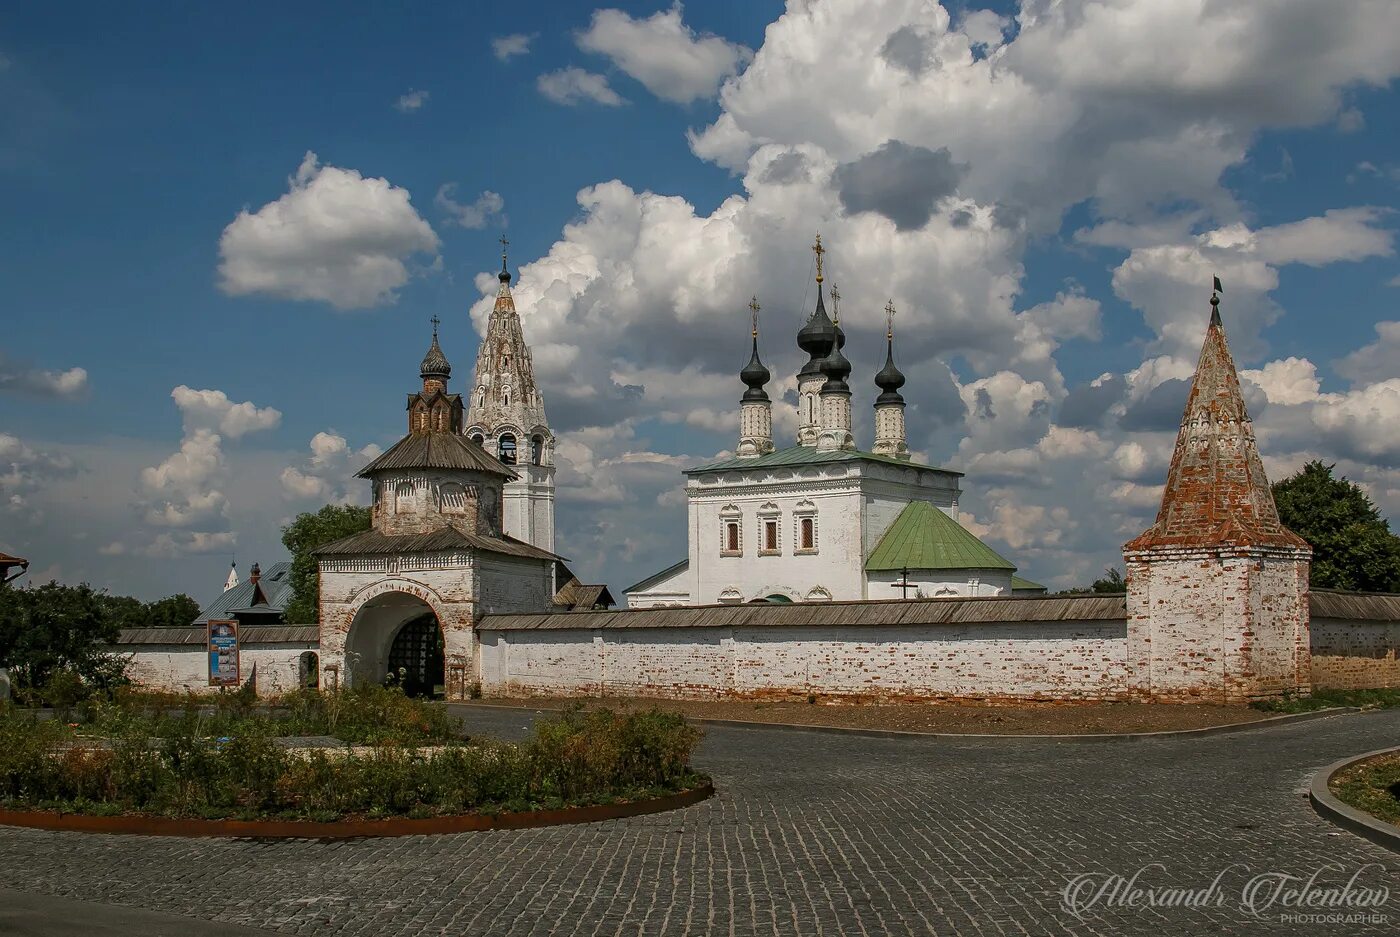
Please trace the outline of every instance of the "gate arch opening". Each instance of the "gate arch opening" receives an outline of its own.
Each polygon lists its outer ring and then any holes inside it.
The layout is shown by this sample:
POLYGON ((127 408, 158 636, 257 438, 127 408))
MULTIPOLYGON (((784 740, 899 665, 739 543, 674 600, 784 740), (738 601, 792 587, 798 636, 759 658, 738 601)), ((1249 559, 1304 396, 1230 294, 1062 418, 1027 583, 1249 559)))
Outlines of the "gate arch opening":
POLYGON ((444 638, 440 623, 427 601, 405 592, 389 591, 371 598, 356 612, 346 637, 345 653, 347 685, 353 686, 373 683, 399 685, 410 695, 432 696, 441 693, 445 684, 444 638))

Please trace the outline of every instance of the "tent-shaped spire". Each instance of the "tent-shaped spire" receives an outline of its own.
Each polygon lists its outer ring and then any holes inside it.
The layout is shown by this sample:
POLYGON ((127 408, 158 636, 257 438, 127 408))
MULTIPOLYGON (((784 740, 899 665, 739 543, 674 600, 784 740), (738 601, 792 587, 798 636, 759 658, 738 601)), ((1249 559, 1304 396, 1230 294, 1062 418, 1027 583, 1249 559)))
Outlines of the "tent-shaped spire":
POLYGON ((1263 467, 1218 309, 1219 296, 1211 295, 1212 314, 1186 404, 1159 512, 1153 526, 1124 546, 1128 551, 1156 548, 1228 545, 1307 549, 1307 543, 1282 525, 1263 467))

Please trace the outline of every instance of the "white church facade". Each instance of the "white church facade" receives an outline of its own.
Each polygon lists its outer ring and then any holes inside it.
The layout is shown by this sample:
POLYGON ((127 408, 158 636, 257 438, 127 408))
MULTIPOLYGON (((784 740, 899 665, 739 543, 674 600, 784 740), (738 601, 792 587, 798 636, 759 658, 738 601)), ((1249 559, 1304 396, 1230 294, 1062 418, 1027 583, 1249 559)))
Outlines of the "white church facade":
POLYGON ((1036 584, 1013 578, 1016 568, 958 523, 961 473, 913 461, 907 444, 902 387, 906 380, 893 361, 893 304, 887 306, 887 357, 874 380, 880 391, 874 406, 875 438, 871 452, 855 448, 844 333, 839 320, 839 293, 832 291, 833 314, 828 315, 823 294, 822 245, 816 239, 817 304, 796 338, 808 359, 798 374, 798 431, 793 445, 776 449, 772 432, 772 403, 765 388, 772 375, 759 359, 757 302, 753 302, 752 357, 739 376, 746 387, 740 402, 740 438, 733 457, 685 470, 688 511, 688 558, 626 589, 628 608, 714 604, 777 603, 946 596, 991 596, 1044 591, 1036 584))

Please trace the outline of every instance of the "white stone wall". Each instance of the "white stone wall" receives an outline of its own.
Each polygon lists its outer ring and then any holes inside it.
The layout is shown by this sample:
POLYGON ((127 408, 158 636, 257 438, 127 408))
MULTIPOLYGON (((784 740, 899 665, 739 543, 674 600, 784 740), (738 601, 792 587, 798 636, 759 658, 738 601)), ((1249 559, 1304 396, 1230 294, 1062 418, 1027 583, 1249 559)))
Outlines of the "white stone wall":
POLYGON ((771 402, 750 401, 741 403, 740 416, 740 441, 735 455, 744 456, 757 456, 773 450, 771 402))
POLYGON ((823 418, 820 397, 820 391, 825 382, 825 377, 819 374, 800 378, 798 384, 798 424, 797 443, 807 446, 815 446, 821 431, 823 418))
POLYGON ((506 631, 481 630, 481 685, 485 696, 642 696, 688 698, 804 698, 808 695, 867 698, 1072 699, 1119 699, 1128 692, 1124 622, 1001 623, 948 626, 641 629, 506 631))
MULTIPOLYGON (((908 598, 932 598, 940 596, 987 597, 1011 593, 1011 571, 1002 569, 931 570, 910 569, 908 575, 908 598)), ((872 571, 868 573, 868 599, 906 598, 895 584, 904 581, 902 571, 872 571)))
POLYGON ((501 480, 499 476, 456 470, 415 469, 377 473, 373 483, 373 512, 375 528, 388 535, 419 534, 439 529, 449 523, 469 532, 498 537, 502 529, 501 480))
POLYGON ((1212 702, 1239 702, 1310 686, 1306 560, 1286 551, 1222 547, 1218 548, 1162 549, 1125 555, 1128 585, 1129 657, 1135 694, 1141 698, 1212 702))
MULTIPOLYGON (((208 685, 209 655, 205 645, 147 645, 114 647, 113 652, 132 655, 127 673, 134 682, 145 688, 173 692, 216 693, 219 689, 208 685)), ((241 646, 240 657, 241 680, 255 679, 256 692, 261 696, 271 696, 293 691, 300 686, 300 658, 303 653, 318 650, 314 644, 263 644, 241 646)))
POLYGON ((624 594, 625 606, 629 608, 645 608, 690 605, 689 581, 690 582, 689 568, 682 568, 666 578, 656 581, 643 590, 624 594))
POLYGON ((875 437, 872 452, 879 454, 907 458, 908 454, 905 421, 904 406, 899 404, 887 404, 875 407, 875 437))
POLYGON ((554 465, 518 464, 512 467, 519 477, 504 485, 503 532, 510 536, 549 551, 554 552, 555 534, 554 508, 555 502, 554 465))
POLYGON ((1400 621, 1349 620, 1312 618, 1310 622, 1310 669, 1312 686, 1316 689, 1355 688, 1385 688, 1400 687, 1400 621))

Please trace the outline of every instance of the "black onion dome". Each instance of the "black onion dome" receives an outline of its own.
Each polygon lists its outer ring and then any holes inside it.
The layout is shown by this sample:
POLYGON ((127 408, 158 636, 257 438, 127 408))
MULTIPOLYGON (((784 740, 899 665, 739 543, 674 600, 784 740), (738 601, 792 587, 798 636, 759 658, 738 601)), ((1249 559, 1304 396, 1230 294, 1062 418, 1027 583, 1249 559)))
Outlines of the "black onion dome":
POLYGON ((512 277, 506 266, 505 258, 503 257, 502 269, 498 275, 498 280, 503 284, 509 284, 512 278, 512 277))
POLYGON ((821 373, 821 361, 830 353, 838 338, 838 329, 826 312, 822 293, 819 287, 816 307, 808 322, 798 331, 797 342, 801 349, 809 354, 809 360, 799 372, 799 377, 812 375, 821 373))
POLYGON ((449 378, 451 373, 451 367, 439 344, 435 329, 431 345, 420 366, 420 376, 425 379, 432 377, 437 377, 445 380, 449 378))
POLYGON ((850 375, 852 368, 851 364, 844 355, 840 346, 843 342, 833 343, 832 349, 827 357, 820 362, 820 370, 827 378, 821 390, 822 393, 850 393, 846 378, 850 375))
POLYGON ((753 339, 752 355, 749 362, 740 373, 741 380, 748 388, 743 395, 742 400, 746 402, 770 402, 764 387, 771 377, 770 371, 760 361, 757 345, 756 335, 753 339))
POLYGON ((887 339, 887 359, 885 365, 875 376, 875 383, 882 392, 875 401, 877 405, 894 403, 903 404, 904 401, 898 390, 904 385, 906 378, 893 362, 892 345, 892 339, 887 339))

